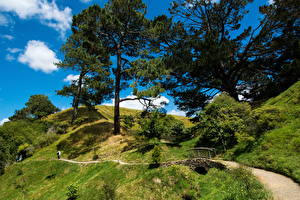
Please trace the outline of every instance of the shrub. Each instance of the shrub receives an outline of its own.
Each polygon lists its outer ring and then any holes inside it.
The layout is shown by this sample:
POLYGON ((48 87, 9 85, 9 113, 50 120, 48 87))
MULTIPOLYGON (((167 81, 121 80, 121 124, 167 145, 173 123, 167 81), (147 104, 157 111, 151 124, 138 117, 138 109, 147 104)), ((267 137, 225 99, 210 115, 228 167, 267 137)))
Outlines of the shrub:
POLYGON ((132 128, 134 126, 134 122, 135 122, 134 116, 130 115, 123 115, 122 114, 121 119, 123 123, 124 128, 128 130, 132 128))
POLYGON ((140 118, 138 123, 140 124, 141 130, 138 134, 144 136, 149 139, 154 138, 162 139, 161 138, 172 140, 176 140, 178 138, 182 137, 183 134, 184 136, 185 128, 183 122, 180 121, 176 119, 172 116, 166 114, 158 110, 154 110, 154 111, 148 113, 140 118))
POLYGON ((197 119, 199 122, 194 128, 200 135, 199 140, 197 144, 199 146, 205 146, 214 147, 220 150, 226 151, 228 149, 232 147, 239 142, 247 140, 253 140, 252 136, 248 134, 247 130, 246 121, 248 120, 251 109, 249 104, 236 102, 234 99, 226 94, 221 94, 211 103, 206 106, 202 112, 198 113, 197 119))
POLYGON ((24 144, 19 146, 18 149, 18 153, 16 154, 21 155, 22 155, 23 159, 27 158, 33 155, 33 154, 35 150, 35 148, 31 145, 26 143, 24 144))
POLYGON ((52 132, 48 133, 47 133, 39 137, 38 138, 35 145, 39 147, 40 148, 48 146, 58 139, 58 135, 52 132))
POLYGON ((116 199, 116 191, 115 193, 116 187, 112 184, 114 183, 106 183, 103 185, 104 199, 107 200, 112 200, 116 199))
POLYGON ((99 158, 100 157, 96 154, 92 156, 94 157, 92 159, 94 160, 98 160, 99 158))
POLYGON ((67 192, 66 194, 68 198, 68 200, 74 200, 78 199, 79 195, 78 194, 79 187, 76 185, 74 184, 72 184, 67 187, 67 192))
POLYGON ((154 164, 158 165, 161 161, 161 148, 159 146, 155 146, 152 153, 152 164, 154 164))
POLYGON ((26 103, 26 107, 21 109, 22 110, 16 110, 14 115, 9 118, 12 121, 26 119, 43 119, 41 118, 48 116, 46 115, 52 114, 60 110, 52 104, 52 103, 47 96, 43 95, 32 95, 26 103))
POLYGON ((56 128, 56 133, 58 134, 62 134, 66 133, 68 127, 70 126, 68 122, 60 122, 60 123, 56 125, 55 130, 56 128))
POLYGON ((252 111, 250 116, 252 121, 252 123, 248 125, 251 129, 251 132, 255 133, 257 137, 262 133, 269 130, 280 127, 282 123, 283 122, 287 119, 286 112, 285 110, 279 107, 275 106, 263 106, 263 107, 256 109, 252 111))

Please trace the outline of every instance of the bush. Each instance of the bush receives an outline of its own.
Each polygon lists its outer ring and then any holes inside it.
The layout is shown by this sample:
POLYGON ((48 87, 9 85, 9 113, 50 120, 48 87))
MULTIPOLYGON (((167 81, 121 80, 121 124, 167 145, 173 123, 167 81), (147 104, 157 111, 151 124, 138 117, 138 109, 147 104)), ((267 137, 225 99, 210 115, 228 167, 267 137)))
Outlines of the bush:
POLYGON ((214 147, 220 150, 225 151, 235 145, 239 142, 248 140, 253 141, 253 137, 249 135, 247 129, 246 122, 249 118, 249 116, 251 109, 249 104, 236 102, 234 99, 226 94, 221 94, 211 103, 206 106, 203 111, 197 114, 197 120, 200 122, 194 127, 194 131, 197 131, 200 136, 198 141, 197 146, 203 146, 214 147))
POLYGON ((103 185, 104 199, 107 200, 112 200, 116 199, 116 190, 115 192, 116 188, 115 185, 112 183, 106 183, 103 185))
POLYGON ((134 126, 134 122, 135 122, 134 116, 130 115, 123 115, 122 114, 121 119, 123 123, 124 128, 128 130, 132 128, 134 126))
POLYGON ((152 153, 152 164, 158 165, 161 161, 161 148, 159 146, 155 146, 152 153))
POLYGON ((58 139, 58 135, 54 133, 50 132, 51 133, 47 133, 39 137, 35 143, 36 143, 35 145, 40 148, 42 148, 48 146, 58 139))
POLYGON ((47 96, 43 95, 32 95, 26 103, 26 107, 20 110, 16 110, 14 115, 9 118, 12 121, 20 120, 25 119, 41 119, 60 110, 55 106, 52 103, 47 96))
POLYGON ((18 148, 18 150, 17 154, 22 156, 22 159, 24 159, 32 156, 35 150, 35 148, 31 145, 26 143, 22 145, 21 144, 18 148))
POLYGON ((77 185, 73 184, 71 186, 70 184, 67 188, 67 192, 66 194, 68 198, 66 199, 70 200, 74 200, 78 199, 79 195, 78 194, 79 187, 77 185))
POLYGON ((144 136, 149 139, 156 138, 160 139, 162 138, 170 140, 176 140, 184 135, 185 131, 184 123, 180 121, 174 118, 174 117, 161 112, 159 110, 155 110, 153 111, 148 113, 144 116, 139 119, 139 124, 141 128, 141 131, 137 134, 144 136))
POLYGON ((94 160, 98 160, 99 158, 100 157, 96 154, 92 156, 94 157, 92 159, 94 160))
POLYGON ((250 116, 252 121, 253 122, 247 125, 252 129, 250 131, 254 133, 258 137, 264 132, 275 128, 279 128, 282 124, 287 118, 285 110, 279 107, 275 106, 264 106, 261 108, 259 108, 252 111, 250 116))

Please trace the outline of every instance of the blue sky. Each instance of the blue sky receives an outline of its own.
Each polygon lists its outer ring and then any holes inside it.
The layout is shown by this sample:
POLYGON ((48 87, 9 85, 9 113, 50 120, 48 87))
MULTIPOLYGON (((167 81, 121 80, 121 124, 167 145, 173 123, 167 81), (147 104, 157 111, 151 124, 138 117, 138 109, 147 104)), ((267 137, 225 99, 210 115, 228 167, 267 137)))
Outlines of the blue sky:
MULTIPOLYGON (((63 85, 68 84, 67 79, 69 80, 77 74, 75 72, 59 70, 52 64, 64 58, 59 49, 70 33, 70 24, 73 16, 89 6, 96 3, 102 5, 106 2, 103 0, 10 0, 0 0, 0 105, 0 122, 4 119, 12 115, 16 109, 22 108, 30 96, 34 94, 42 94, 47 95, 56 106, 62 109, 70 107, 71 99, 60 97, 55 94, 55 90, 61 89, 63 85)), ((144 0, 148 7, 148 12, 147 17, 152 18, 157 15, 164 14, 168 14, 168 9, 172 0, 144 0)), ((254 3, 249 5, 251 15, 248 15, 244 21, 244 25, 257 24, 257 18, 259 17, 258 6, 267 3, 267 0, 254 0, 254 3)), ((174 105, 170 96, 163 94, 162 100, 170 101, 166 108, 169 113, 178 114, 185 114, 178 111, 174 105)), ((123 107, 138 107, 135 102, 129 102, 123 107)), ((122 97, 130 96, 130 90, 122 91, 122 97)))

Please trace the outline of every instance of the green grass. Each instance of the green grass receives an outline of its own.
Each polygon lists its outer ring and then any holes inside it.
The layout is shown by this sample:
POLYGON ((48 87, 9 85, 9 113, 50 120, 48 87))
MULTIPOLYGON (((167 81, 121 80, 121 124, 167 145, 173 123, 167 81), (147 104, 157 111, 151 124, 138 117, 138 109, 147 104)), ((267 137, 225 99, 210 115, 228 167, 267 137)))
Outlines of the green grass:
MULTIPOLYGON (((82 121, 74 126, 69 128, 66 134, 59 135, 58 140, 46 147, 37 150, 33 156, 20 163, 16 163, 8 167, 4 175, 0 176, 0 200, 20 199, 37 199, 42 200, 67 199, 66 192, 69 185, 74 184, 79 186, 78 194, 80 200, 107 199, 147 199, 217 199, 238 199, 242 200, 249 196, 253 199, 267 199, 268 194, 260 184, 246 171, 232 171, 212 169, 205 175, 201 175, 184 166, 175 166, 153 169, 149 169, 147 165, 127 166, 109 162, 85 165, 73 164, 55 160, 57 148, 63 151, 61 156, 83 161, 92 160, 94 155, 99 155, 99 160, 119 159, 129 162, 150 162, 153 149, 147 147, 150 143, 140 141, 125 132, 121 135, 112 136, 112 119, 113 107, 105 106, 100 106, 96 108, 99 114, 95 113, 90 114, 83 107, 81 114, 82 121), (236 183, 237 177, 245 177, 246 183, 240 178, 236 183), (252 190, 244 191, 247 186, 252 190)), ((189 158, 191 148, 195 145, 197 137, 174 146, 163 141, 157 141, 162 148, 162 162, 189 158)), ((70 109, 50 116, 45 120, 65 123, 69 121, 70 109)), ((128 109, 121 109, 121 114, 136 114, 140 111, 128 109)), ((177 117, 186 120, 185 124, 189 124, 187 118, 177 117)))
POLYGON ((267 199, 268 194, 256 180, 245 171, 222 171, 214 169, 209 171, 208 175, 200 175, 184 166, 173 166, 164 168, 148 169, 148 166, 124 166, 109 162, 87 165, 79 165, 67 163, 59 161, 27 161, 27 162, 15 164, 8 169, 7 173, 0 177, 0 200, 21 199, 32 199, 47 200, 58 199, 62 200, 66 198, 67 187, 72 184, 79 185, 79 200, 106 199, 113 196, 117 199, 179 199, 212 199, 235 199, 239 200, 250 199, 267 199))
POLYGON ((300 183, 300 169, 299 165, 300 161, 300 118, 282 127, 268 132, 256 143, 251 152, 242 154, 236 158, 237 161, 245 164, 274 171, 291 177, 299 183, 300 183))
POLYGON ((300 183, 300 169, 299 165, 300 161, 300 91, 300 81, 278 96, 267 101, 260 107, 254 110, 262 116, 268 118, 269 125, 272 129, 264 132, 258 140, 249 148, 245 150, 242 145, 238 145, 228 152, 226 156, 239 162, 252 166, 269 170, 286 175, 292 178, 297 182, 300 183), (279 111, 281 112, 276 114, 261 113, 269 109, 279 111), (240 152, 233 155, 229 155, 233 152, 240 152))

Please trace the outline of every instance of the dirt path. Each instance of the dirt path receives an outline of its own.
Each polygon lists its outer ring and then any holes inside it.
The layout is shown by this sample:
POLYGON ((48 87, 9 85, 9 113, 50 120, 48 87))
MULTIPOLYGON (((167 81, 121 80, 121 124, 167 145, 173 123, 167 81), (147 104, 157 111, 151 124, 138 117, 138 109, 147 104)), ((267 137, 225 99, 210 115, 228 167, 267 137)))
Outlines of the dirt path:
MULTIPOLYGON (((272 193, 274 200, 300 200, 300 186, 291 179, 282 175, 278 174, 268 171, 260 169, 248 167, 251 171, 254 176, 272 193)), ((150 163, 130 163, 124 162, 120 160, 113 160, 91 161, 77 161, 65 159, 59 159, 62 161, 78 164, 88 164, 106 162, 114 162, 118 163, 122 165, 146 165, 150 163)), ((223 164, 229 168, 235 168, 239 167, 239 164, 235 162, 218 160, 212 160, 223 164)))
POLYGON ((100 160, 92 161, 77 161, 65 159, 61 159, 59 160, 63 161, 76 164, 91 164, 95 163, 108 162, 113 162, 118 163, 122 165, 144 165, 149 163, 130 163, 124 162, 120 160, 102 160, 98 161, 100 160))
MULTIPOLYGON (((268 171, 260 169, 247 167, 251 170, 251 171, 254 176, 272 193, 274 200, 300 200, 300 186, 291 179, 282 175, 278 174, 268 171)), ((224 161, 216 160, 216 161, 221 163, 230 168, 235 168, 239 167, 239 164, 234 162, 228 161, 224 161)))

